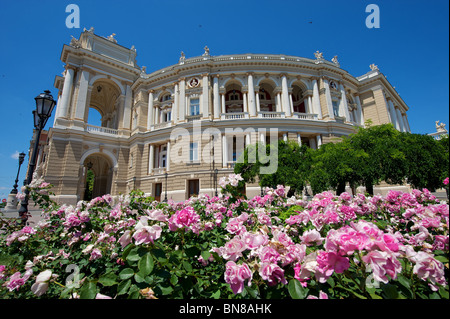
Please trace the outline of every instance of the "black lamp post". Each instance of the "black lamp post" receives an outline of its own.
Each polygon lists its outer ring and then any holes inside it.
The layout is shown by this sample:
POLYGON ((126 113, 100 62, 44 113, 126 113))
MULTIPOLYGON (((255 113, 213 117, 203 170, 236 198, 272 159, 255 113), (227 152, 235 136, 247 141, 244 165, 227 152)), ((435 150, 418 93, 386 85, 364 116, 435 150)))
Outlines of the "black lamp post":
POLYGON ((215 194, 216 198, 218 195, 218 190, 217 186, 218 184, 217 180, 218 174, 218 169, 215 169, 214 172, 214 178, 215 194))
MULTIPOLYGON (((33 153, 28 165, 28 173, 24 184, 29 185, 31 182, 35 167, 39 144, 40 136, 42 131, 51 115, 56 102, 53 98, 50 91, 46 90, 35 98, 36 105, 36 109, 33 113, 34 126, 36 130, 36 137, 34 143, 33 153)), ((25 189, 25 198, 21 201, 21 206, 19 210, 19 216, 24 224, 25 224, 28 218, 28 206, 29 190, 25 189)))
POLYGON ((12 194, 17 194, 18 192, 17 188, 18 186, 18 181, 19 177, 20 169, 25 157, 25 152, 24 154, 23 152, 19 154, 19 165, 16 180, 15 178, 15 183, 11 192, 9 193, 12 194))
POLYGON ((165 176, 165 197, 163 202, 167 202, 168 201, 167 194, 167 186, 168 188, 167 182, 168 178, 168 174, 166 171, 165 176))

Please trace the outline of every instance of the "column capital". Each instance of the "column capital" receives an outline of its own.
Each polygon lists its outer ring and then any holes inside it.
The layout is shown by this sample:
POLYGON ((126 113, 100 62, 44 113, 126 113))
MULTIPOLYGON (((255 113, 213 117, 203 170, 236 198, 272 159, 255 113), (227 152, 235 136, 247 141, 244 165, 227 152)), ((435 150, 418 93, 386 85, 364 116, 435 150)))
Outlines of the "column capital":
POLYGON ((155 90, 154 89, 150 89, 149 91, 148 89, 148 94, 150 94, 151 92, 151 94, 155 93, 155 90))
POLYGON ((185 81, 186 79, 186 77, 182 77, 178 78, 178 81, 185 81))
POLYGON ((201 74, 202 77, 206 77, 209 76, 209 73, 207 72, 201 74))
POLYGON ((246 72, 246 75, 249 76, 251 75, 252 76, 256 75, 255 74, 255 72, 246 72))
POLYGON ((286 77, 287 79, 288 74, 284 72, 283 72, 278 75, 281 77, 286 77))

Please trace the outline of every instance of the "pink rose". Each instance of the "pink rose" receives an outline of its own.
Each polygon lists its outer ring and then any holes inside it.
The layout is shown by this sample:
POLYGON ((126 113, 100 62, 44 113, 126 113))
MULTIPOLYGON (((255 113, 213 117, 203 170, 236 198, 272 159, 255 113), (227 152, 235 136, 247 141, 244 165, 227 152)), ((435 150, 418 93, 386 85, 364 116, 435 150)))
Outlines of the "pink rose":
POLYGON ((268 243, 268 236, 264 234, 260 233, 254 233, 246 232, 242 234, 241 233, 241 238, 249 249, 256 249, 268 243))
POLYGON ((265 246, 260 250, 259 255, 260 258, 262 263, 276 263, 278 260, 280 256, 280 254, 273 248, 269 246, 265 246))
POLYGON ((250 269, 247 264, 243 263, 242 265, 238 265, 232 261, 228 261, 226 264, 226 268, 224 276, 225 281, 229 284, 234 294, 242 293, 244 286, 244 281, 249 279, 248 286, 252 285, 251 284, 252 276, 253 275, 250 269))
POLYGON ((287 282, 284 276, 284 270, 276 264, 274 263, 262 263, 259 269, 259 273, 262 279, 267 281, 269 286, 273 286, 277 284, 278 283, 287 284, 287 282))
POLYGON ((228 222, 226 228, 227 231, 232 234, 236 234, 238 235, 246 231, 246 227, 243 225, 243 221, 239 218, 231 218, 228 222))
POLYGON ((449 183, 449 177, 448 177, 444 179, 443 183, 444 185, 448 185, 449 183))
POLYGON ((242 252, 247 248, 244 242, 240 238, 236 237, 234 237, 234 238, 225 244, 220 251, 223 258, 228 260, 235 261, 240 257, 242 256, 242 252))

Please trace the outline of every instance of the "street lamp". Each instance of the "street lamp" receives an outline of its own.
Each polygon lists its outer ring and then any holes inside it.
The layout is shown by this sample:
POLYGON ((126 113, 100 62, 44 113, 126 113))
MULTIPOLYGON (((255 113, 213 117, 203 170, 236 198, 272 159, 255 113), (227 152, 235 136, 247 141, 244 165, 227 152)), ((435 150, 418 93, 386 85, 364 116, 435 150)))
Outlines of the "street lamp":
MULTIPOLYGON (((35 99, 36 105, 36 109, 33 113, 34 126, 37 131, 36 136, 34 143, 33 153, 28 165, 28 173, 24 184, 29 185, 31 182, 35 167, 41 133, 51 115, 56 102, 53 98, 49 90, 45 90, 44 93, 39 94, 35 99)), ((25 224, 28 218, 28 205, 29 191, 27 187, 25 190, 25 197, 21 202, 21 206, 19 210, 19 216, 24 224, 25 224)))
POLYGON ((19 177, 20 169, 25 157, 25 152, 24 154, 23 152, 19 154, 19 165, 16 180, 15 178, 15 183, 11 192, 9 193, 12 194, 17 194, 18 192, 17 188, 18 186, 18 181, 19 177))
POLYGON ((168 188, 167 182, 168 178, 168 174, 166 171, 165 176, 165 197, 163 202, 167 202, 168 201, 167 194, 167 186, 168 188))
POLYGON ((215 193, 216 198, 218 195, 218 190, 217 186, 218 184, 217 180, 218 174, 218 169, 215 169, 214 172, 214 177, 215 175, 214 179, 215 193))

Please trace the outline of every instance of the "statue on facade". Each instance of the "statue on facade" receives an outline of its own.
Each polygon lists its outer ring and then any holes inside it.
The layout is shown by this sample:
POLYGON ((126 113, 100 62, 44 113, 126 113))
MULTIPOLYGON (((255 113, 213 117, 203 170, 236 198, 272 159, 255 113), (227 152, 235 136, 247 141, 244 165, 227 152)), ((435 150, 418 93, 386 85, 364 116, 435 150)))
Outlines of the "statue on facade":
POLYGON ((335 55, 332 59, 332 61, 335 65, 339 67, 340 65, 339 61, 338 63, 337 55, 335 55))
POLYGON ((318 51, 318 50, 314 53, 316 60, 321 60, 325 59, 323 57, 323 53, 318 51))
POLYGON ((447 125, 443 123, 439 124, 439 121, 435 121, 435 124, 437 132, 447 132, 446 128, 445 128, 446 126, 447 125))
POLYGON ((117 40, 113 37, 117 34, 113 33, 111 35, 107 37, 107 41, 108 40, 114 43, 117 43, 117 40))
POLYGON ((379 69, 377 65, 373 64, 372 64, 369 66, 372 71, 378 71, 379 69))
POLYGON ((203 56, 209 56, 210 55, 210 51, 208 47, 206 45, 204 49, 205 50, 203 56))
POLYGON ((181 55, 179 59, 179 63, 184 63, 185 59, 185 55, 183 51, 181 51, 181 55))
POLYGON ((81 46, 81 41, 80 41, 74 37, 72 36, 71 36, 72 38, 70 42, 70 46, 74 47, 75 48, 80 48, 81 46))

